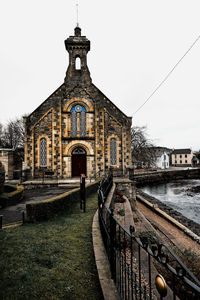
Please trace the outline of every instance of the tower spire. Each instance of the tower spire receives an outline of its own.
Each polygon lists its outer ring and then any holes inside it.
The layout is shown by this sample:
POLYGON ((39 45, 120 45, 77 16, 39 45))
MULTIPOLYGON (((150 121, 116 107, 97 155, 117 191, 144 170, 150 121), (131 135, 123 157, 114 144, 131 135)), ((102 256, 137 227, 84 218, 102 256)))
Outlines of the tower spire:
POLYGON ((76 21, 77 25, 75 26, 79 27, 79 5, 78 0, 77 0, 76 5, 76 15, 77 23, 76 21))

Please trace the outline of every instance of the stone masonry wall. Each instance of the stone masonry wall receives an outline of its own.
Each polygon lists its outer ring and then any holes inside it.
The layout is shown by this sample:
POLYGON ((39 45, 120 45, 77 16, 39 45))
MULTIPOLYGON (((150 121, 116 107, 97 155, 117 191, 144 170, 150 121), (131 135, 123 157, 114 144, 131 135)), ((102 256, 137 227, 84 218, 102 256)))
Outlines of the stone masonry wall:
POLYGON ((86 149, 87 155, 87 175, 92 177, 97 172, 110 168, 110 138, 116 138, 117 161, 117 165, 113 167, 124 172, 126 168, 131 167, 130 134, 130 120, 124 117, 123 113, 116 108, 112 103, 109 108, 109 100, 105 98, 97 88, 84 89, 79 87, 67 92, 63 98, 54 95, 54 102, 51 101, 53 96, 36 110, 33 115, 45 109, 47 109, 39 120, 34 116, 31 115, 25 122, 26 126, 25 149, 25 158, 27 167, 32 169, 32 176, 38 176, 40 168, 40 139, 44 136, 47 140, 47 168, 53 172, 56 176, 63 177, 71 177, 71 149, 75 146, 81 146, 86 149), (77 131, 77 138, 71 138, 71 115, 70 108, 78 103, 87 107, 86 116, 86 138, 80 138, 80 131, 77 131), (36 121, 31 130, 26 128, 33 120, 36 121), (75 95, 75 90, 77 93, 77 98, 75 95))
POLYGON ((150 184, 155 184, 172 181, 172 180, 187 179, 200 179, 200 169, 185 169, 187 170, 182 170, 166 171, 156 172, 149 174, 148 173, 144 174, 135 174, 134 176, 134 180, 136 183, 137 187, 139 187, 150 184))

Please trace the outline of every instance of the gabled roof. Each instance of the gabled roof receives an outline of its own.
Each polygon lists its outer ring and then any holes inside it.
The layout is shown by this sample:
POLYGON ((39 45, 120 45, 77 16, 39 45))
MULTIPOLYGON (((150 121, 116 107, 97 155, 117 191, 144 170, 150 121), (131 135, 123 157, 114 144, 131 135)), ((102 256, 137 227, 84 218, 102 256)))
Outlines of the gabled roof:
POLYGON ((160 151, 158 150, 165 151, 172 151, 172 149, 166 147, 160 146, 153 146, 152 149, 156 150, 160 151))
POLYGON ((125 118, 129 118, 129 120, 133 120, 131 119, 133 118, 128 116, 118 108, 106 95, 96 86, 95 85, 93 82, 92 85, 104 98, 105 99, 107 99, 119 112, 123 115, 124 115, 125 118))
POLYGON ((174 149, 172 153, 173 154, 191 154, 192 150, 188 148, 184 149, 174 149))

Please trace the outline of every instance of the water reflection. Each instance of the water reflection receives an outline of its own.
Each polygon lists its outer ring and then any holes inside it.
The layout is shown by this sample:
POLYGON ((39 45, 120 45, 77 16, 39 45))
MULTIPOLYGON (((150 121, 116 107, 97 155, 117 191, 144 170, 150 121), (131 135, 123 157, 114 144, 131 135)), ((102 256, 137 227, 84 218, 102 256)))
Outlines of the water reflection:
POLYGON ((187 189, 196 186, 200 186, 200 180, 186 180, 182 180, 174 182, 167 183, 154 186, 147 186, 142 188, 142 191, 158 199, 170 207, 178 211, 188 218, 200 224, 200 193, 195 193, 187 189))

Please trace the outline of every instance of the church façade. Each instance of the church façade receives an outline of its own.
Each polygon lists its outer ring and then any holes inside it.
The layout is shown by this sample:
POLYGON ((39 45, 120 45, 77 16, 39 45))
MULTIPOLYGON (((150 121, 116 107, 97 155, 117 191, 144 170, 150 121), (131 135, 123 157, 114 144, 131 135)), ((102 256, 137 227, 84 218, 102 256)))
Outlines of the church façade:
POLYGON ((92 82, 87 64, 87 54, 90 49, 90 42, 86 37, 81 35, 81 30, 77 25, 74 35, 65 40, 65 47, 69 54, 69 64, 64 82, 55 92, 51 95, 34 111, 29 116, 24 118, 25 130, 25 166, 33 178, 41 175, 41 170, 45 170, 56 176, 63 178, 67 178, 79 176, 83 172, 88 178, 93 177, 100 171, 104 172, 111 168, 118 170, 125 173, 127 168, 131 167, 131 137, 130 132, 132 120, 119 110, 92 82))

